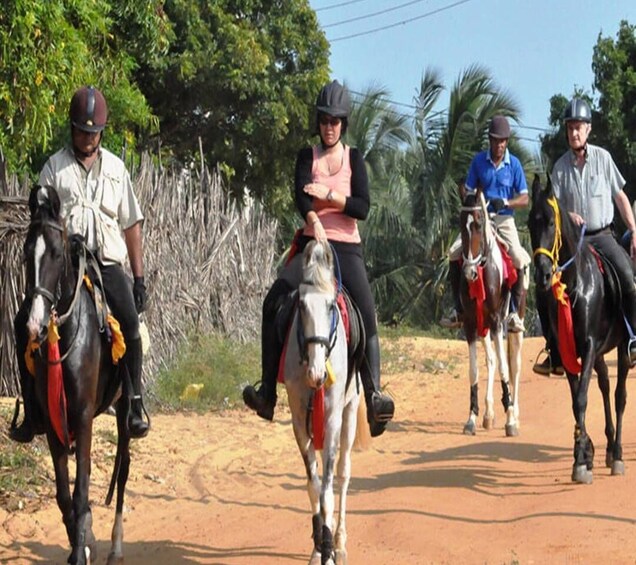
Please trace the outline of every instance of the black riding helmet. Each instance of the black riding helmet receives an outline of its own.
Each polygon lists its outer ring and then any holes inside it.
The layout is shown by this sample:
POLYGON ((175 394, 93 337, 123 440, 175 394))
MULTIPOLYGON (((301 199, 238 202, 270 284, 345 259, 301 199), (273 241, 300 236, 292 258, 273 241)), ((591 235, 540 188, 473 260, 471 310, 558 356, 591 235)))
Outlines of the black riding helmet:
POLYGON ((567 105, 564 112, 564 122, 566 123, 570 121, 582 121, 590 124, 592 120, 592 114, 590 106, 584 99, 578 98, 573 98, 567 105))
POLYGON ((341 132, 343 136, 346 131, 351 105, 350 97, 347 89, 336 80, 334 80, 323 87, 318 95, 316 102, 316 133, 319 134, 319 119, 321 114, 325 114, 342 120, 342 127, 341 132))

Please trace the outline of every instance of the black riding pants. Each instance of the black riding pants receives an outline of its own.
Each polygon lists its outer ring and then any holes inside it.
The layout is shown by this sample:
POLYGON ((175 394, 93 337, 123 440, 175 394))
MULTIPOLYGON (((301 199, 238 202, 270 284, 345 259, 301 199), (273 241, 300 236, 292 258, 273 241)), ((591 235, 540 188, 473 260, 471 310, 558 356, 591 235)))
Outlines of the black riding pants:
POLYGON ((133 295, 131 281, 120 265, 100 265, 103 284, 107 302, 113 315, 118 321, 121 327, 124 337, 127 342, 135 340, 140 338, 139 329, 139 318, 136 309, 133 295))
POLYGON ((626 251, 618 243, 609 229, 608 229, 593 235, 585 237, 585 241, 589 243, 603 255, 615 267, 621 286, 623 311, 633 330, 636 330, 636 288, 634 285, 633 270, 630 258, 626 251))

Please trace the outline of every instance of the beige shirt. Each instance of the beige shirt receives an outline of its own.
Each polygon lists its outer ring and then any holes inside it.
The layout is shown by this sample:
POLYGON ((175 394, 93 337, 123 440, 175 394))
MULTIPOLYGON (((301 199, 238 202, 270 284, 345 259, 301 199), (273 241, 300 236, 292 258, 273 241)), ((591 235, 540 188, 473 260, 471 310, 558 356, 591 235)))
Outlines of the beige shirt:
POLYGON ((101 147, 99 157, 88 172, 78 161, 69 147, 62 149, 49 158, 40 173, 39 184, 43 186, 51 186, 57 190, 61 203, 61 215, 65 219, 67 230, 72 234, 80 234, 84 237, 88 247, 96 252, 101 262, 123 264, 127 257, 127 250, 122 230, 128 229, 144 218, 133 189, 132 183, 123 161, 107 150, 101 147))

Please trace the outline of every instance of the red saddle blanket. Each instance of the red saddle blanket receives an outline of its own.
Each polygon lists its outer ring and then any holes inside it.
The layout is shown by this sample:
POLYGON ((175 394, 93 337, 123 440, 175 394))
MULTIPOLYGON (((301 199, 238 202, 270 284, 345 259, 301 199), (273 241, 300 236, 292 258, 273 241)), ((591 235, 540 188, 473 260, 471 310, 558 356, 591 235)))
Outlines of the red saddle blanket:
MULTIPOLYGON (((488 332, 488 327, 485 326, 483 312, 483 303, 486 297, 486 294, 483 277, 483 267, 479 266, 477 269, 478 276, 475 280, 469 282, 469 297, 477 302, 476 314, 477 316, 477 332, 480 337, 485 337, 488 332)), ((502 276, 509 290, 517 283, 518 275, 511 258, 501 242, 498 242, 502 256, 503 271, 502 276)))

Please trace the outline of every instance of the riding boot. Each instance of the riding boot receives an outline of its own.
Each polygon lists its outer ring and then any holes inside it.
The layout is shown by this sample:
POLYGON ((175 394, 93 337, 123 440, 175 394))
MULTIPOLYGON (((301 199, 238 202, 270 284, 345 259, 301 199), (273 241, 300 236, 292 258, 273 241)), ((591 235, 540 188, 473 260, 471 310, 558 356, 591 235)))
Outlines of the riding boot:
POLYGON ((508 318, 508 329, 512 332, 521 332, 525 330, 523 321, 525 317, 526 305, 527 289, 525 285, 525 269, 517 269, 517 279, 511 290, 512 298, 512 305, 511 312, 508 318))
POLYGON ((284 341, 276 330, 277 316, 280 309, 285 320, 280 320, 281 327, 286 328, 289 322, 291 308, 288 306, 290 302, 289 295, 292 289, 284 279, 278 279, 267 294, 263 304, 263 310, 261 336, 261 354, 262 376, 258 389, 252 385, 246 386, 243 390, 243 399, 245 404, 265 420, 272 421, 277 398, 277 380, 279 364, 284 341))
POLYGON ((393 399, 381 391, 380 382, 380 352, 379 339, 377 334, 366 338, 366 344, 365 357, 360 372, 365 395, 365 400, 367 407, 367 420, 368 420, 372 437, 376 437, 382 434, 385 430, 387 424, 393 417, 395 409, 393 399))
POLYGON ((26 332, 26 324, 28 316, 29 304, 23 303, 14 321, 14 329, 16 341, 16 352, 20 377, 20 384, 24 410, 24 417, 22 423, 16 427, 15 422, 18 416, 19 404, 16 404, 16 412, 9 431, 10 438, 17 442, 24 443, 30 443, 36 434, 44 433, 45 429, 40 411, 37 404, 34 376, 30 374, 26 366, 25 353, 28 343, 26 332))
POLYGON ((126 346, 126 353, 123 359, 130 376, 133 395, 131 401, 131 407, 128 419, 128 426, 131 438, 142 438, 146 436, 150 427, 149 423, 144 419, 144 408, 142 396, 142 364, 143 356, 141 339, 129 340, 126 346))
MULTIPOLYGON (((35 433, 33 422, 32 413, 36 401, 34 387, 34 377, 29 374, 25 376, 20 375, 20 383, 23 402, 24 416, 22 423, 16 427, 15 424, 12 424, 9 431, 9 435, 12 440, 21 443, 28 443, 33 440, 35 433)), ((16 406, 16 411, 19 409, 16 406)))

